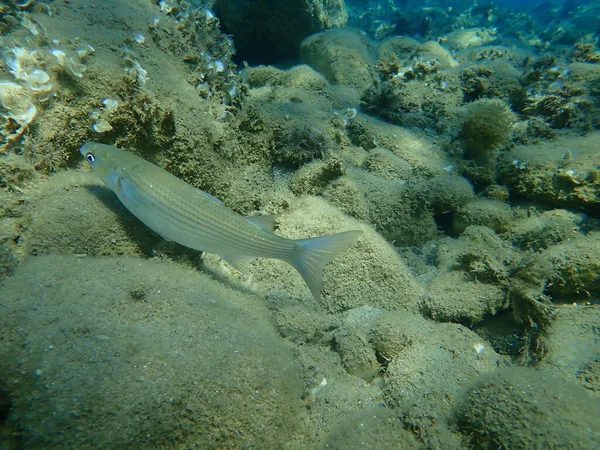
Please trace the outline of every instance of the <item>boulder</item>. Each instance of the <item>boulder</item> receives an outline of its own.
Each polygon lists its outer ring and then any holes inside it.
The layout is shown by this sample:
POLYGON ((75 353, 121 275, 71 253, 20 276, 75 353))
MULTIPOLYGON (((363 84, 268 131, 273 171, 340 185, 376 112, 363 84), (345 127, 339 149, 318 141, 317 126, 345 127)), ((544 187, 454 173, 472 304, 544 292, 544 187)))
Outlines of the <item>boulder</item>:
POLYGON ((329 82, 350 86, 361 91, 371 86, 376 80, 374 69, 376 58, 375 47, 361 30, 350 28, 341 28, 328 30, 313 35, 305 39, 300 46, 300 57, 303 62, 310 65, 326 77, 329 82))
POLYGON ((300 43, 303 39, 312 34, 333 27, 345 26, 348 18, 344 0, 287 0, 283 2, 276 0, 217 0, 214 6, 217 15, 221 21, 225 32, 233 35, 238 59, 247 61, 251 64, 266 64, 297 57, 300 43))

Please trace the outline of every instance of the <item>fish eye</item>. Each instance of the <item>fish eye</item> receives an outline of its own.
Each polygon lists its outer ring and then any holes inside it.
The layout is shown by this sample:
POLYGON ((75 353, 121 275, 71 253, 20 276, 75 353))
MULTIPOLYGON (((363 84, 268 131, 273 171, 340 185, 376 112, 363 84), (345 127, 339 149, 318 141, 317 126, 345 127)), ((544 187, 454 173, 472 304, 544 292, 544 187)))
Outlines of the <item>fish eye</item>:
POLYGON ((89 163, 93 163, 95 162, 95 158, 93 154, 91 153, 87 153, 85 156, 87 160, 89 163))

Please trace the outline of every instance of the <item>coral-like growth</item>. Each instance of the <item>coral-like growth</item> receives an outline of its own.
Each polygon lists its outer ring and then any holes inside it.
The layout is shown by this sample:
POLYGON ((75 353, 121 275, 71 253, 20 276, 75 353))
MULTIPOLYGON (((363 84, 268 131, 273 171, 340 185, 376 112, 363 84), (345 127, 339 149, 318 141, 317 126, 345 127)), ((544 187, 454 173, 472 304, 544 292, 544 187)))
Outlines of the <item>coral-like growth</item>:
POLYGON ((465 156, 481 164, 485 164, 489 162, 494 150, 507 141, 510 135, 512 126, 516 120, 515 114, 511 112, 507 105, 503 102, 499 100, 480 99, 469 104, 461 127, 459 136, 464 146, 465 152, 465 156))
POLYGON ((588 43, 578 43, 575 44, 573 53, 572 57, 572 61, 583 62, 596 63, 600 62, 600 52, 595 51, 595 45, 588 43))
POLYGON ((375 84, 370 88, 366 90, 361 98, 360 108, 363 112, 379 117, 391 123, 402 124, 400 92, 395 83, 387 83, 379 83, 375 84))
POLYGON ((276 161, 284 165, 294 167, 298 167, 315 159, 321 158, 326 154, 328 146, 328 141, 326 135, 317 129, 306 125, 292 125, 282 127, 275 132, 275 140, 273 149, 273 153, 276 161))

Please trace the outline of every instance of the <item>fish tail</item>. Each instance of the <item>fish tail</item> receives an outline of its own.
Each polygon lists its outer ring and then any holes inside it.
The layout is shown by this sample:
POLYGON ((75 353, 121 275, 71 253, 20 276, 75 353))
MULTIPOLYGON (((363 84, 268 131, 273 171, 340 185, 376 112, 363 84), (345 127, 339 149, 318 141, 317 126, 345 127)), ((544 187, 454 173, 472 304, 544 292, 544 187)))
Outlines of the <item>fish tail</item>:
POLYGON ((354 230, 341 233, 323 236, 307 239, 299 239, 295 241, 301 245, 301 249, 289 263, 299 272, 316 300, 320 298, 323 276, 323 271, 325 266, 348 248, 362 235, 362 231, 358 230, 354 230))

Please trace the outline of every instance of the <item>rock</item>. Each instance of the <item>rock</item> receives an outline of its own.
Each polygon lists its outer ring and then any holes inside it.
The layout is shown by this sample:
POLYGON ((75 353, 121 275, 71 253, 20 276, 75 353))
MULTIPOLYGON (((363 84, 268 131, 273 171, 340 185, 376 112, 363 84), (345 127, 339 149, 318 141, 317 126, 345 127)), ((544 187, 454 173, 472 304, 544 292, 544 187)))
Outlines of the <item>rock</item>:
POLYGON ((557 207, 593 214, 600 206, 600 155, 597 144, 600 134, 597 130, 584 136, 563 135, 553 141, 541 143, 537 145, 522 145, 501 154, 498 169, 498 183, 507 185, 512 195, 536 202, 541 202, 557 207))
POLYGON ((343 450, 372 450, 386 448, 401 448, 407 450, 423 448, 411 432, 406 429, 398 416, 390 409, 380 406, 363 410, 357 413, 347 415, 336 423, 333 429, 329 434, 320 449, 343 450))
POLYGON ((376 78, 373 67, 375 63, 375 51, 373 45, 364 33, 357 29, 345 28, 343 29, 332 29, 308 37, 300 45, 300 57, 302 61, 310 65, 325 76, 331 82, 350 86, 362 91, 372 85, 376 78))
POLYGON ((492 229, 496 232, 502 232, 507 230, 513 222, 513 212, 508 204, 496 200, 482 199, 476 199, 461 207, 454 219, 453 225, 456 233, 462 233, 470 225, 485 226, 492 229))
POLYGON ((522 368, 512 368, 489 376, 484 376, 467 392, 463 401, 458 410, 458 423, 460 431, 470 438, 470 446, 474 448, 544 448, 549 449, 572 448, 595 448, 600 439, 600 430, 597 418, 600 414, 600 400, 587 393, 584 388, 573 383, 568 383, 544 371, 522 368))
POLYGON ((425 208, 414 208, 410 191, 405 185, 358 171, 353 171, 330 184, 323 195, 330 203, 337 206, 348 215, 370 222, 381 235, 397 246, 420 246, 435 238, 438 232, 434 217, 433 212, 425 208))
POLYGON ((390 360, 385 375, 384 393, 388 405, 404 410, 411 409, 415 405, 419 405, 438 417, 451 417, 453 400, 468 381, 486 373, 492 373, 504 362, 503 357, 495 353, 488 343, 475 333, 465 327, 455 324, 433 324, 419 317, 408 314, 401 316, 396 313, 389 313, 385 319, 387 323, 405 327, 403 340, 407 343, 398 345, 399 352, 395 355, 391 354, 383 355, 390 360))
POLYGON ((439 322, 456 322, 470 325, 482 322, 487 315, 494 315, 508 306, 507 295, 502 286, 486 283, 479 283, 466 279, 463 273, 457 271, 453 271, 437 275, 428 287, 429 296, 423 304, 423 310, 426 315, 439 322))
MULTIPOLYGON (((424 294, 424 288, 412 275, 407 265, 398 255, 394 248, 370 227, 346 216, 338 209, 322 199, 315 197, 304 197, 290 202, 289 214, 282 215, 279 221, 279 234, 290 238, 320 235, 354 229, 362 229, 364 233, 357 243, 345 252, 343 257, 333 261, 326 268, 324 276, 324 293, 317 303, 325 310, 331 313, 336 313, 363 306, 368 306, 381 309, 417 311, 424 294)), ((275 299, 287 292, 305 296, 309 294, 300 276, 273 260, 261 259, 256 261, 253 274, 255 283, 272 283, 273 289, 269 294, 275 299)))
POLYGON ((225 32, 233 35, 238 59, 247 61, 252 64, 270 63, 297 56, 300 43, 303 39, 312 34, 336 26, 344 26, 348 19, 344 0, 312 0, 308 1, 300 0, 287 0, 284 7, 280 1, 274 0, 217 0, 214 6, 217 16, 221 19, 225 32))
MULTIPOLYGON (((9 421, 23 427, 22 437, 36 447, 63 448, 111 447, 117 441, 127 448, 168 448, 174 445, 190 449, 200 442, 208 448, 277 448, 280 436, 290 436, 298 425, 301 409, 301 370, 290 347, 278 337, 264 306, 256 296, 240 292, 196 271, 133 257, 77 258, 71 256, 45 255, 28 259, 3 285, 0 325, 4 335, 0 346, 0 383, 12 402, 9 421), (65 434, 63 426, 78 432, 65 434)), ((0 392, 0 415, 5 402, 0 392)))
POLYGON ((527 261, 522 272, 525 279, 534 280, 540 285, 544 286, 544 292, 553 297, 553 301, 559 301, 563 296, 569 300, 576 296, 586 299, 593 297, 600 292, 600 259, 599 255, 600 249, 600 233, 594 231, 586 236, 578 234, 558 244, 550 246, 546 250, 533 254, 527 261))

